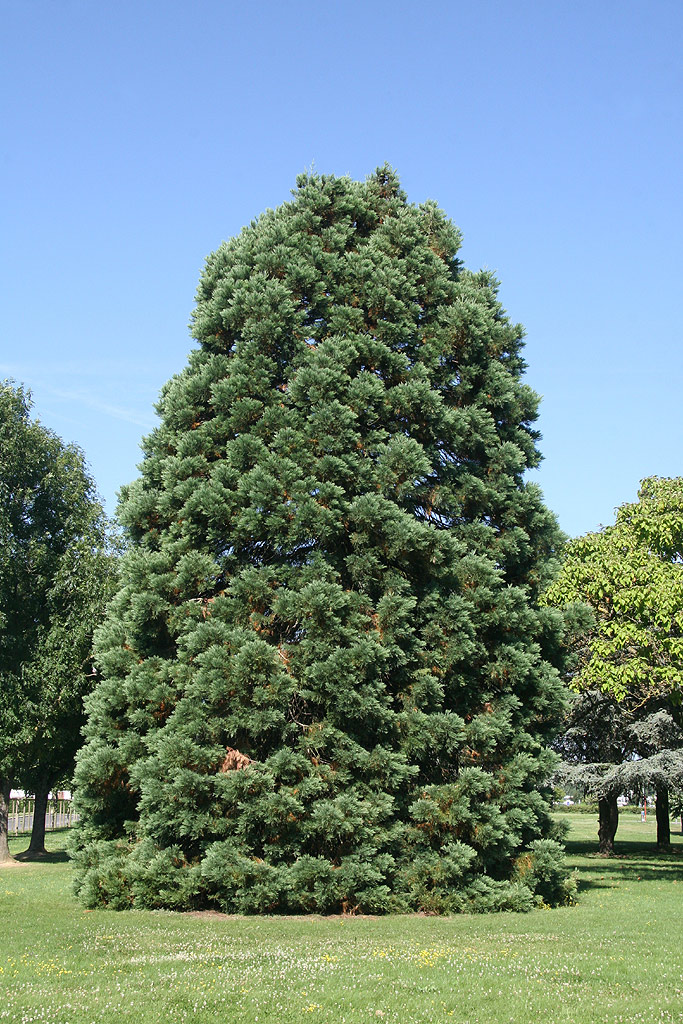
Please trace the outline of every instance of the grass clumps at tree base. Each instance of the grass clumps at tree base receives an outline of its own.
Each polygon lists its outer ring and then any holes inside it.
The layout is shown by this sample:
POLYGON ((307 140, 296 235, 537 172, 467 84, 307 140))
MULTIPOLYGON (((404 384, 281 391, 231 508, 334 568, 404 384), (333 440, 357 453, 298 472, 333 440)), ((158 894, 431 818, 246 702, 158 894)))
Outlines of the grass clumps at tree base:
POLYGON ((97 641, 102 680, 89 701, 89 724, 75 779, 81 821, 75 846, 77 892, 86 905, 219 909, 238 913, 431 911, 527 909, 541 901, 562 903, 570 893, 543 788, 553 760, 545 745, 557 730, 565 698, 558 673, 560 613, 536 606, 558 538, 557 523, 523 473, 538 463, 535 394, 523 383, 522 330, 502 310, 491 275, 468 272, 457 258, 461 236, 435 204, 410 205, 390 169, 381 168, 364 183, 329 176, 302 175, 292 201, 265 214, 207 259, 192 324, 199 346, 161 394, 159 427, 146 439, 140 479, 123 490, 120 514, 131 542, 122 566, 122 586, 97 641))

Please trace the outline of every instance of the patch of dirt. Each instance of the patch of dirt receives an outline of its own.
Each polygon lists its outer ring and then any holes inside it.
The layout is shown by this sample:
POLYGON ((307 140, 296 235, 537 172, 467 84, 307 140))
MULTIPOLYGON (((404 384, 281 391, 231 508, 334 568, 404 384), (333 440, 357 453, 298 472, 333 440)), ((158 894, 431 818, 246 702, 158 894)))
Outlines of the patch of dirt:
MULTIPOLYGON (((379 915, 367 914, 335 914, 323 915, 290 913, 292 914, 264 915, 255 914, 251 915, 230 914, 211 910, 198 910, 185 912, 187 916, 201 918, 235 920, 255 919, 259 917, 268 917, 280 920, 317 921, 328 921, 332 920, 347 921, 353 919, 377 920, 379 915)), ((403 916, 433 916, 417 913, 403 916)))

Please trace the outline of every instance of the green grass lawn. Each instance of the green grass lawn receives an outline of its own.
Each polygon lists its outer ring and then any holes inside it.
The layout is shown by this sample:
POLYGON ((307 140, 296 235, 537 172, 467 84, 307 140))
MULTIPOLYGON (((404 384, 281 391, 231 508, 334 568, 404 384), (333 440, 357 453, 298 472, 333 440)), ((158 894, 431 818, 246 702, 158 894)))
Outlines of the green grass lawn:
MULTIPOLYGON (((578 873, 580 894, 577 906, 522 915, 358 918, 244 918, 137 911, 84 911, 70 894, 70 869, 62 850, 65 834, 48 835, 54 860, 0 869, 0 1024, 94 1024, 98 1022, 214 1022, 224 1024, 324 1024, 365 1022, 507 1024, 683 1021, 683 929, 681 925, 681 894, 683 890, 683 838, 676 833, 670 853, 658 854, 654 846, 654 815, 643 825, 638 816, 623 814, 619 825, 616 859, 606 860, 595 855, 596 819, 591 815, 571 814, 568 854, 578 873)), ((26 840, 17 840, 14 853, 27 846, 26 840)))

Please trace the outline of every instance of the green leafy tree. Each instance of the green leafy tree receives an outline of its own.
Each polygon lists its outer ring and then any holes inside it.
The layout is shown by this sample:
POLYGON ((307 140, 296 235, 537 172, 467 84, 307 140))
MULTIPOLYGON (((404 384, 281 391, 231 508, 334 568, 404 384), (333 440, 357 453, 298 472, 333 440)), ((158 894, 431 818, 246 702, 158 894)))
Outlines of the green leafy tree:
POLYGON ((23 666, 22 680, 25 697, 22 714, 24 721, 33 725, 23 745, 19 780, 23 788, 35 795, 35 810, 29 854, 45 853, 45 815, 49 793, 61 780, 69 780, 73 773, 76 753, 82 744, 82 732, 85 722, 84 698, 92 690, 95 680, 92 655, 93 634, 102 620, 107 600, 112 597, 116 578, 116 557, 109 544, 103 516, 94 509, 93 519, 80 537, 75 537, 61 560, 52 585, 46 597, 48 620, 31 660, 23 666))
POLYGON ((44 811, 49 789, 71 768, 84 719, 82 697, 93 684, 90 654, 94 627, 102 618, 104 603, 113 578, 112 558, 106 552, 105 519, 79 449, 63 443, 55 434, 30 418, 30 394, 7 381, 0 386, 0 774, 0 859, 7 859, 7 811, 11 784, 20 783, 36 794, 36 812, 31 848, 34 853, 44 848, 44 811))
POLYGON ((630 709, 650 699, 664 699, 674 709, 680 706, 683 693, 683 479, 651 478, 642 481, 637 502, 623 505, 617 511, 616 524, 570 542, 560 572, 544 596, 548 604, 564 606, 583 601, 594 611, 594 621, 590 630, 576 633, 574 641, 579 660, 573 683, 578 688, 596 688, 611 695, 630 709))
POLYGON ((236 912, 438 910, 531 906, 535 899, 566 899, 570 893, 543 790, 554 760, 547 748, 563 708, 564 689, 555 667, 562 617, 537 605, 558 540, 557 523, 523 473, 538 462, 535 394, 523 383, 522 330, 502 310, 491 274, 467 272, 456 257, 461 236, 434 204, 409 205, 392 171, 383 167, 365 183, 325 176, 301 176, 293 201, 264 215, 207 259, 192 323, 198 343, 185 370, 165 386, 158 409, 162 423, 146 441, 140 479, 123 490, 120 514, 131 544, 122 564, 122 585, 97 640, 102 680, 89 700, 89 723, 75 778, 81 820, 75 851, 79 897, 88 904, 182 907, 205 904, 236 912))
POLYGON ((676 775, 680 745, 673 735, 681 720, 681 697, 683 693, 683 479, 650 477, 642 482, 637 501, 619 507, 614 525, 570 542, 560 571, 543 598, 547 603, 564 609, 573 623, 569 633, 575 663, 571 679, 574 689, 592 695, 576 706, 582 723, 570 722, 572 736, 584 729, 587 747, 601 748, 603 756, 575 758, 575 772, 582 771, 587 778, 593 772, 592 791, 600 794, 600 844, 603 852, 612 852, 617 820, 616 796, 625 788, 651 784, 657 793, 658 844, 669 843, 668 780, 676 775), (581 617, 582 606, 590 608, 591 615, 581 617))

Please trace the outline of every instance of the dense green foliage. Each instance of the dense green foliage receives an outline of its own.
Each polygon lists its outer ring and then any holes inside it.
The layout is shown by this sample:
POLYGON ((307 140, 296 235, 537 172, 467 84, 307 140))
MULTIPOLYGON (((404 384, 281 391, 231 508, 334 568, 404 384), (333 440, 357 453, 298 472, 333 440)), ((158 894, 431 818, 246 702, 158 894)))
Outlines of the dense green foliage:
POLYGON ((54 433, 30 419, 31 397, 21 388, 6 382, 0 386, 0 773, 5 799, 11 782, 45 796, 53 784, 71 773, 84 722, 83 695, 93 687, 91 652, 94 629, 102 619, 105 600, 113 582, 114 566, 107 549, 106 522, 79 449, 63 443, 54 433))
POLYGON ((528 908, 537 899, 566 899, 566 877, 548 864, 560 858, 542 789, 553 762, 546 744, 555 732, 565 696, 556 669, 559 615, 536 606, 558 538, 554 518, 523 474, 538 463, 535 394, 523 383, 522 330, 507 320, 490 274, 466 272, 458 259, 459 233, 433 203, 411 206, 386 167, 365 182, 303 175, 292 202, 264 215, 209 258, 199 287, 190 364, 161 393, 159 426, 147 440, 141 478, 124 490, 120 515, 130 538, 120 589, 98 641, 102 680, 90 701, 87 740, 76 771, 81 823, 77 852, 77 890, 85 903, 177 907, 208 905, 238 912, 528 908))
POLYGON ((658 841, 662 846, 669 843, 669 792, 677 793, 683 785, 683 733, 669 712, 657 707, 657 702, 643 702, 642 706, 629 708, 626 703, 617 701, 612 694, 593 689, 578 691, 574 696, 564 733, 554 745, 563 759, 556 773, 556 780, 576 791, 598 800, 600 849, 602 853, 612 854, 619 820, 617 799, 620 794, 627 794, 640 801, 655 791, 657 799, 658 841))
POLYGON ((577 688, 597 688, 624 702, 626 708, 642 705, 644 701, 661 700, 676 710, 683 694, 683 478, 651 478, 642 481, 637 501, 619 507, 614 525, 573 540, 568 546, 561 570, 545 595, 546 602, 558 606, 568 606, 575 602, 584 602, 593 610, 594 620, 587 629, 576 631, 574 640, 578 661, 574 683, 577 688))
POLYGON ((600 843, 603 852, 612 853, 618 820, 616 798, 621 792, 657 791, 658 840, 663 846, 669 843, 669 788, 679 789, 683 775, 683 735, 680 728, 683 685, 683 479, 650 478, 642 481, 637 501, 619 507, 614 525, 570 542, 560 571, 543 600, 565 609, 570 627, 568 633, 574 657, 573 687, 579 691, 560 750, 565 759, 563 779, 599 797, 600 843))

